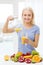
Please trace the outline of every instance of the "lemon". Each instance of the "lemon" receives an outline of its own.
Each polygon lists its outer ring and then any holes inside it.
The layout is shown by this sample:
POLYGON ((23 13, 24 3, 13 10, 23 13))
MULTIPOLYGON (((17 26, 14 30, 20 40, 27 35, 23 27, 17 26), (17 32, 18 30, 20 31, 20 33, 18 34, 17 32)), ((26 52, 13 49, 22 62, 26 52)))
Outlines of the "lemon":
POLYGON ((9 60, 9 56, 7 55, 5 55, 4 58, 5 61, 8 61, 9 60))

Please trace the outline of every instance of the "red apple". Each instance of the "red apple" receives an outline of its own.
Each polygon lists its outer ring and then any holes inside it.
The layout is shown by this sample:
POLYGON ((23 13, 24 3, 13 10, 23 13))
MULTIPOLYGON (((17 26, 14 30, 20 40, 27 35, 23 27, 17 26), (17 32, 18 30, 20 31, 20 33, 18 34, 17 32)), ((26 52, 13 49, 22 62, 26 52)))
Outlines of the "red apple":
POLYGON ((22 54, 22 56, 26 56, 26 54, 22 54))
POLYGON ((24 60, 25 60, 23 56, 20 56, 18 59, 19 62, 24 62, 24 60))
POLYGON ((31 55, 31 53, 29 52, 27 52, 26 55, 31 55))
POLYGON ((28 58, 26 59, 25 60, 26 63, 31 63, 31 59, 28 58))

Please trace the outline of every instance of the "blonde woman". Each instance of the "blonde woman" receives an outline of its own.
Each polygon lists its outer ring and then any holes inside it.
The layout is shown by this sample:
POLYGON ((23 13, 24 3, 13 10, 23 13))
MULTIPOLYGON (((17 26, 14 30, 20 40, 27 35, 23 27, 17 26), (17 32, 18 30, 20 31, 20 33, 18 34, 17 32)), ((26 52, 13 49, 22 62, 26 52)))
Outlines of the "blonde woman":
MULTIPOLYGON (((38 26, 32 23, 35 23, 33 22, 34 18, 34 13, 32 9, 30 8, 26 8, 22 11, 22 15, 23 25, 21 24, 15 27, 18 28, 22 28, 22 30, 17 33, 18 35, 18 51, 19 51, 25 54, 28 52, 30 52, 31 53, 33 49, 34 51, 36 47, 37 49, 39 39, 40 31, 38 26), (22 39, 21 41, 22 35, 22 31, 24 34, 25 35, 27 33, 28 38, 24 40, 24 42, 25 44, 22 44, 22 39), (26 43, 28 45, 25 45, 26 43)), ((13 21, 11 20, 15 19, 11 16, 10 15, 7 19, 7 20, 3 28, 3 32, 6 33, 11 33, 15 31, 15 28, 8 28, 9 21, 13 21)))

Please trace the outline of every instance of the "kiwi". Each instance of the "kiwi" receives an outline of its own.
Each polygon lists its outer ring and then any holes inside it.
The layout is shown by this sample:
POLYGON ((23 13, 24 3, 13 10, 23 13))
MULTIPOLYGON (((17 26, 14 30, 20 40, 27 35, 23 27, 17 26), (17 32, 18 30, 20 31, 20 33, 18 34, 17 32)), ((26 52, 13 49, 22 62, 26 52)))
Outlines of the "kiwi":
POLYGON ((33 59, 32 62, 32 63, 36 63, 33 59))
POLYGON ((16 56, 14 59, 14 62, 17 62, 18 60, 18 58, 16 56))
POLYGON ((11 60, 14 61, 14 57, 12 57, 11 60))

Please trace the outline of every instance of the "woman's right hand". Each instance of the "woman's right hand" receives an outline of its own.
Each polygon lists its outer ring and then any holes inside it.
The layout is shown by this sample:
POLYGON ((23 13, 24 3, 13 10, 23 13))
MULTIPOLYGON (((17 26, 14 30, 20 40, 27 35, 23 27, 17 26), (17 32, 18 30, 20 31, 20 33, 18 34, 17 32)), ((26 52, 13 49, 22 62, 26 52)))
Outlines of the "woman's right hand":
POLYGON ((7 21, 11 21, 15 19, 14 18, 13 16, 8 16, 7 21))

